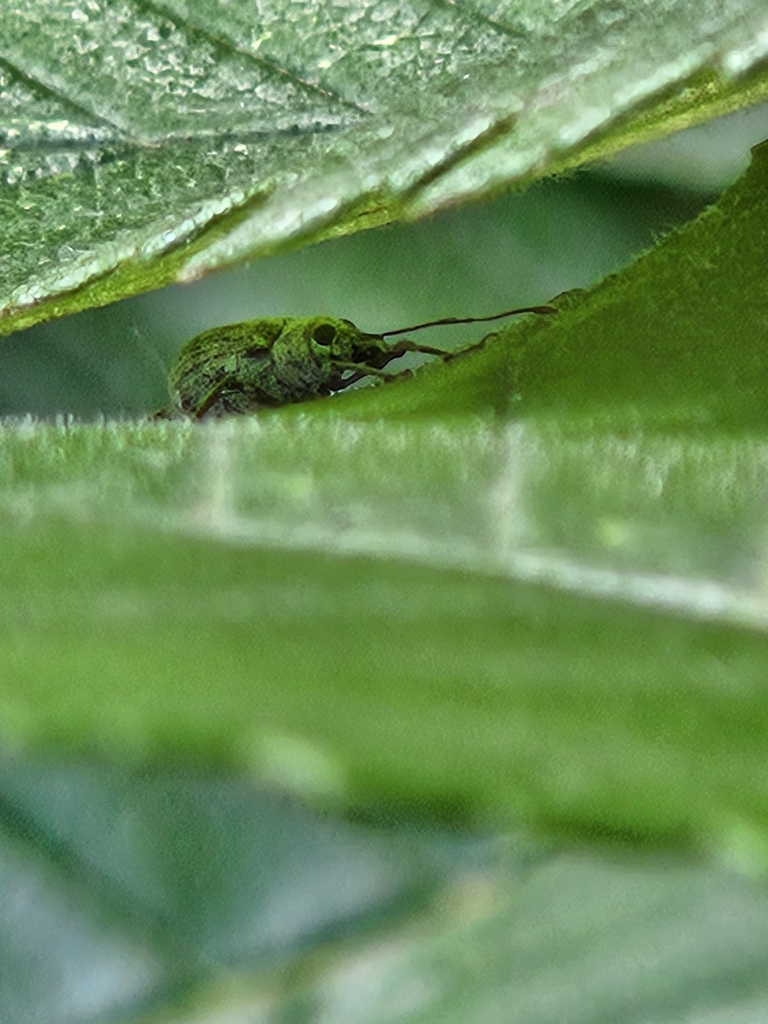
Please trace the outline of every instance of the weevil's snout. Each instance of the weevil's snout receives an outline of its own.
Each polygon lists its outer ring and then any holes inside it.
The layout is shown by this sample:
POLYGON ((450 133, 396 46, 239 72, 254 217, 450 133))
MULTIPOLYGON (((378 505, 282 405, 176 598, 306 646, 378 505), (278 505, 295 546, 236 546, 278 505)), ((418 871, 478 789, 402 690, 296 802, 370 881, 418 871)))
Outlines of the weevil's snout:
POLYGON ((355 333, 351 336, 352 349, 351 354, 353 362, 376 369, 384 369, 392 360, 401 356, 403 352, 386 342, 382 335, 363 333, 350 324, 355 333))
POLYGON ((380 341, 377 347, 372 347, 368 350, 359 358, 360 362, 374 369, 383 369, 393 360, 399 358, 403 353, 385 346, 380 341))

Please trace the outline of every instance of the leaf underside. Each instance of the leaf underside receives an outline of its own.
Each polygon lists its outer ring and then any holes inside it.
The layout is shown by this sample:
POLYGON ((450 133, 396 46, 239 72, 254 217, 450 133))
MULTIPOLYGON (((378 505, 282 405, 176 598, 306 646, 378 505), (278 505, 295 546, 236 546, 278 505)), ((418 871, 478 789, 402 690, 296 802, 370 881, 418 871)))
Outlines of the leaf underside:
POLYGON ((395 218, 412 218, 612 151, 626 144, 761 98, 768 80, 757 68, 766 48, 764 5, 741 0, 687 4, 614 2, 465 4, 412 0, 398 4, 299 5, 287 17, 282 3, 156 1, 82 5, 25 0, 6 11, 0 43, 0 128, 5 134, 0 307, 3 333, 262 254, 395 218))

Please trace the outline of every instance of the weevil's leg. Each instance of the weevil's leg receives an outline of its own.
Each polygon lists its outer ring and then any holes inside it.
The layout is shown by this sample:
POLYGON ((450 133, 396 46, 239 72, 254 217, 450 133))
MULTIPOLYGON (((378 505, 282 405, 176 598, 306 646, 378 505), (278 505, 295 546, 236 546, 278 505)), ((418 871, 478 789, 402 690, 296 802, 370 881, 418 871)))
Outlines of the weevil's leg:
POLYGON ((369 374, 365 372, 359 371, 354 373, 350 377, 343 378, 340 374, 329 381, 327 387, 327 391, 323 391, 322 394, 326 394, 342 390, 348 386, 362 379, 369 374))
POLYGON ((234 376, 228 375, 214 385, 191 415, 192 420, 199 420, 203 418, 213 405, 227 386, 235 380, 234 376))
POLYGON ((349 369, 356 371, 359 375, 357 379, 369 375, 385 377, 389 376, 386 372, 381 369, 354 362, 349 362, 334 360, 333 366, 343 370, 349 369))
POLYGON ((376 376, 387 380, 391 375, 378 368, 371 367, 354 362, 347 362, 339 360, 333 360, 333 367, 341 371, 348 370, 354 371, 351 376, 343 379, 339 375, 338 382, 341 386, 333 390, 339 390, 367 376, 376 376))
POLYGON ((172 406, 170 407, 158 410, 148 415, 149 420, 169 420, 182 419, 186 417, 186 414, 176 406, 172 406))
POLYGON ((386 376, 385 383, 393 382, 399 380, 412 377, 414 376, 414 371, 411 367, 406 369, 391 373, 386 376))

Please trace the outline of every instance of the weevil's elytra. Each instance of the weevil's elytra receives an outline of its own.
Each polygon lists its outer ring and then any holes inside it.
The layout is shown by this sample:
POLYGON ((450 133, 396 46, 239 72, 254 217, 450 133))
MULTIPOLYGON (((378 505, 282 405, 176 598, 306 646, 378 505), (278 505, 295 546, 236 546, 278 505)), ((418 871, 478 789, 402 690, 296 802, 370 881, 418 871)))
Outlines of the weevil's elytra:
POLYGON ((194 337, 182 347, 170 369, 169 384, 175 408, 193 418, 252 412, 260 408, 288 404, 340 391, 366 376, 390 377, 383 368, 407 352, 418 352, 446 359, 459 354, 421 345, 407 339, 389 344, 384 339, 390 336, 442 324, 488 321, 523 312, 547 314, 557 312, 553 307, 541 306, 509 311, 489 317, 471 318, 449 318, 381 334, 365 334, 348 320, 329 316, 260 318, 210 329, 194 337))

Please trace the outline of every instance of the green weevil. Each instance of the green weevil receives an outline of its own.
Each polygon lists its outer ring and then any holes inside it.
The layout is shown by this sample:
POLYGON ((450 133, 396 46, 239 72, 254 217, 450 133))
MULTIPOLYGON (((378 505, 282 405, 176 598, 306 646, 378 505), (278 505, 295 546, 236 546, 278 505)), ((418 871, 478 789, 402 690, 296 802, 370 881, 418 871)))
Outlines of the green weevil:
POLYGON ((329 316, 261 318, 213 328, 195 336, 182 347, 169 371, 169 386, 175 410, 197 420, 207 416, 252 412, 260 408, 297 402, 339 391, 368 376, 392 378, 383 368, 407 352, 417 352, 449 359, 457 354, 403 340, 388 345, 384 338, 433 326, 487 321, 522 313, 550 314, 557 311, 552 306, 532 306, 484 317, 448 318, 380 334, 364 333, 348 320, 329 316))

